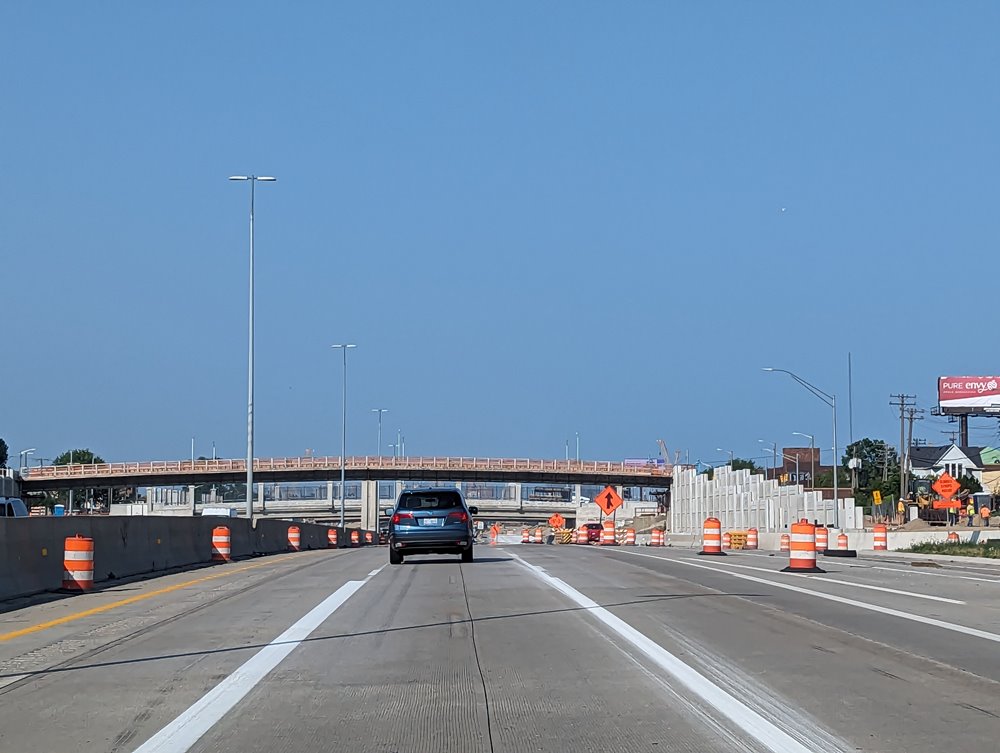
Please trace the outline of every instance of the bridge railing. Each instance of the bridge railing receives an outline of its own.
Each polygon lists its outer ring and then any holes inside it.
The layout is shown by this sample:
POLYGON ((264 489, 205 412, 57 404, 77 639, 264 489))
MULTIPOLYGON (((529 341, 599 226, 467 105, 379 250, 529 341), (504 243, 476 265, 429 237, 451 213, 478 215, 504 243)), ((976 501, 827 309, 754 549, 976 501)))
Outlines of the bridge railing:
MULTIPOLYGON (((654 465, 641 466, 630 463, 611 461, 543 460, 512 458, 356 456, 345 458, 344 470, 434 470, 519 472, 526 471, 601 475, 611 473, 668 478, 672 475, 669 467, 654 465)), ((242 459, 155 461, 93 464, 75 464, 34 467, 26 470, 23 477, 31 479, 77 478, 116 476, 246 472, 246 461, 242 459)), ((340 470, 340 456, 318 457, 254 458, 254 472, 292 470, 340 470)))

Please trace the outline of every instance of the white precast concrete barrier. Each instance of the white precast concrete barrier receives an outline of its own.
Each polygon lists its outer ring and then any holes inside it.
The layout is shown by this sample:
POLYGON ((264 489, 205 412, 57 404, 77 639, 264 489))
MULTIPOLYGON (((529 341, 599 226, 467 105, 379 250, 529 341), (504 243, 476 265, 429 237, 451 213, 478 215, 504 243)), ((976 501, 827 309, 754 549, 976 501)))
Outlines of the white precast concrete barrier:
POLYGON ((704 520, 709 517, 719 518, 724 529, 745 529, 753 527, 761 531, 788 532, 790 524, 804 518, 826 525, 836 524, 845 529, 862 528, 863 520, 861 509, 855 506, 853 498, 825 501, 820 491, 805 491, 801 485, 781 486, 773 479, 766 479, 762 474, 752 474, 746 469, 735 471, 729 466, 715 468, 712 480, 692 469, 676 469, 671 491, 670 531, 681 533, 700 531, 704 520))

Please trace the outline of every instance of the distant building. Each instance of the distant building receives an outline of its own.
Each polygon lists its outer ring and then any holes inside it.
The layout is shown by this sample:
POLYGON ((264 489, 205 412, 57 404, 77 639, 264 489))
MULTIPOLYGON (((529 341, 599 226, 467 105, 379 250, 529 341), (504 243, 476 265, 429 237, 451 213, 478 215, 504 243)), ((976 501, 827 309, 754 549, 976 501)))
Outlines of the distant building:
POLYGON ((781 448, 781 454, 778 458, 782 461, 777 470, 777 476, 774 475, 774 469, 768 469, 767 478, 776 478, 783 483, 794 484, 798 483, 808 488, 814 485, 812 475, 814 469, 816 476, 832 472, 832 466, 822 465, 819 448, 801 447, 781 448), (796 458, 798 462, 798 476, 796 476, 796 458))
POLYGON ((982 452, 992 448, 976 447, 961 447, 955 444, 934 447, 911 447, 910 452, 910 472, 914 479, 926 479, 946 472, 957 480, 965 476, 973 477, 982 485, 984 466, 982 452))

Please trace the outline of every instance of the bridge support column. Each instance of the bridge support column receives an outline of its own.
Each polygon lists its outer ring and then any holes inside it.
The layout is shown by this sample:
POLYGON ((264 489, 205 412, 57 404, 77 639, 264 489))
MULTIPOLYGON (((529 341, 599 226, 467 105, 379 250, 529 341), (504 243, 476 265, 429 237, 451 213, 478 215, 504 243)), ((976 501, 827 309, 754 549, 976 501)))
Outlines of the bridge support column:
MULTIPOLYGON (((193 485, 188 485, 188 495, 190 506, 190 510, 192 515, 194 515, 196 511, 196 500, 195 493, 196 487, 193 485)), ((110 497, 109 499, 109 505, 110 503, 110 497)))
POLYGON ((265 501, 265 483, 257 483, 257 500, 261 513, 266 512, 265 501))
POLYGON ((333 509, 334 497, 334 482, 330 479, 327 483, 326 501, 328 509, 333 509))
POLYGON ((366 480, 362 482, 361 495, 361 525, 364 530, 377 530, 378 526, 379 513, 378 506, 378 481, 366 480))

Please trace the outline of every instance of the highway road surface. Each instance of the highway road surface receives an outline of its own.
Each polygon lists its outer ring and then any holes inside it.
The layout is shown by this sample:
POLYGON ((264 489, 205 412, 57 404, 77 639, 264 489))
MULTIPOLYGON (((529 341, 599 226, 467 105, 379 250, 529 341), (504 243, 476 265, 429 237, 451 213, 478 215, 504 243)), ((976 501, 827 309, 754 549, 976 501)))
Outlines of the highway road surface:
POLYGON ((454 557, 417 557, 401 566, 385 566, 386 548, 290 553, 119 584, 93 594, 3 605, 0 615, 0 752, 9 753, 347 751, 354 753, 414 753, 707 751, 978 752, 1000 750, 1000 569, 980 562, 925 568, 891 556, 823 561, 827 576, 793 576, 778 572, 786 561, 763 553, 734 553, 724 558, 699 557, 690 549, 513 546, 477 549, 478 562, 462 565, 454 557))

